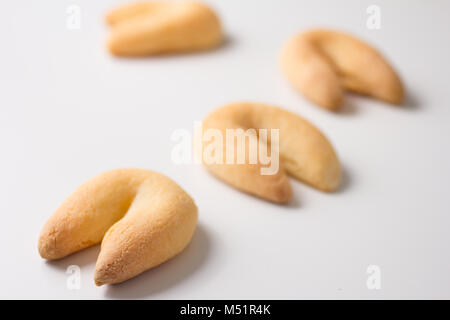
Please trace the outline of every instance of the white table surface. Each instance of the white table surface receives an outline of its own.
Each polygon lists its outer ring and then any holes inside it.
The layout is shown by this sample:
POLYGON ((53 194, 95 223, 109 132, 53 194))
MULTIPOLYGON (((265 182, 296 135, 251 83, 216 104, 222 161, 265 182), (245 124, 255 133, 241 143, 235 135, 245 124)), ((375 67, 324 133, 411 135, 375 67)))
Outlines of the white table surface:
POLYGON ((372 299, 391 298, 450 298, 450 190, 449 20, 450 1, 351 1, 245 0, 209 1, 221 16, 227 35, 226 45, 213 52, 146 59, 120 59, 112 57, 103 46, 108 31, 102 16, 116 1, 67 0, 48 2, 14 0, 0 3, 1 58, 0 63, 0 183, 2 227, 0 234, 1 272, 0 298, 24 298, 95 299, 118 298, 171 299, 253 299, 352 298, 372 299), (157 170, 173 178, 193 196, 199 208, 199 226, 189 247, 178 257, 121 285, 96 287, 93 282, 94 265, 99 248, 94 247, 53 263, 44 262, 37 253, 37 237, 46 219, 78 185, 97 174, 117 167, 136 167, 157 170), (171 160, 171 135, 175 129, 189 129, 212 109, 237 100, 257 101, 281 106, 305 117, 317 125, 334 144, 345 169, 345 179, 340 192, 325 194, 292 180, 295 201, 289 206, 275 205, 241 193, 211 176, 199 165, 176 165, 171 160), (306 100, 290 87, 281 72, 277 60, 280 47, 287 38, 299 31, 314 26, 326 26, 349 31, 373 44, 385 53, 399 71, 407 86, 408 98, 405 107, 396 108, 368 98, 349 95, 343 110, 336 114, 321 109, 306 100), (81 7, 81 30, 71 30, 66 27, 67 7, 72 4, 81 7), (381 30, 368 30, 366 8, 375 3, 381 8, 381 30), (368 265, 378 265, 381 271, 381 290, 369 290, 366 285, 368 265), (81 289, 68 290, 66 269, 70 264, 81 267, 81 289))

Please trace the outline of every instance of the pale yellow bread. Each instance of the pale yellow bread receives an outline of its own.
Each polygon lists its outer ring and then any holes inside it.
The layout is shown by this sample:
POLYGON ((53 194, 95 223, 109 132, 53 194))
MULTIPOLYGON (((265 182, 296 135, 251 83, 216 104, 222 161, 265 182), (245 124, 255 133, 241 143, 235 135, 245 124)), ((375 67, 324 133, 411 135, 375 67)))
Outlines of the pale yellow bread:
MULTIPOLYGON (((338 188, 341 178, 341 167, 337 156, 331 144, 321 132, 308 121, 295 114, 277 107, 256 103, 240 102, 219 108, 210 113, 203 121, 203 134, 209 129, 217 129, 222 132, 223 140, 223 164, 214 163, 210 164, 205 162, 205 151, 200 155, 203 162, 214 175, 236 188, 246 192, 277 203, 286 203, 292 198, 292 190, 287 174, 316 188, 325 191, 332 191, 338 188), (277 173, 272 175, 262 175, 260 168, 269 166, 261 163, 251 164, 247 161, 243 164, 227 164, 225 160, 226 148, 236 150, 237 144, 231 145, 226 140, 226 130, 235 128, 250 129, 279 129, 279 143, 280 167, 277 173)), ((209 143, 203 142, 203 152, 209 143)), ((270 131, 268 131, 268 143, 270 144, 270 131)))
POLYGON ((138 2, 122 6, 109 12, 106 17, 106 21, 112 27, 107 46, 112 54, 120 56, 140 56, 186 52, 211 49, 220 45, 223 37, 220 22, 215 12, 205 5, 198 2, 188 1, 151 1, 147 2, 138 2))
POLYGON ((315 29, 297 35, 288 41, 283 48, 281 55, 281 65, 285 75, 292 85, 308 99, 324 108, 331 110, 336 110, 342 105, 344 89, 375 98, 394 104, 401 104, 404 99, 404 90, 400 78, 385 58, 374 48, 350 35, 330 30, 315 29))
POLYGON ((137 169, 118 169, 101 174, 81 185, 74 193, 69 196, 44 225, 39 240, 39 252, 42 257, 50 260, 59 259, 85 248, 101 242, 101 250, 96 264, 95 281, 96 285, 120 283, 166 261, 182 251, 190 241, 196 227, 197 219, 197 207, 190 196, 172 180, 161 174, 153 171, 137 169))

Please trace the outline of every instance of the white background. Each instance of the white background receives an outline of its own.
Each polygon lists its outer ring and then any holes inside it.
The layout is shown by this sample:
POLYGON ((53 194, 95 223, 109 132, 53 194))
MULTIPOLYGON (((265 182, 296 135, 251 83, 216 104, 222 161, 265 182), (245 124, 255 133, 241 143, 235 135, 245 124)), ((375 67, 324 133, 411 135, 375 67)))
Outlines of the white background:
POLYGON ((449 36, 449 1, 280 1, 244 0, 210 1, 222 19, 227 36, 226 44, 213 52, 165 57, 137 59, 115 59, 104 48, 107 31, 103 17, 114 2, 81 0, 44 2, 14 0, 0 3, 0 147, 0 211, 2 215, 0 238, 0 298, 81 298, 210 299, 221 298, 290 299, 313 298, 450 298, 450 218, 449 201, 450 175, 449 36), (136 167, 157 170, 173 178, 193 196, 199 208, 199 226, 190 246, 178 257, 121 285, 96 287, 92 281, 98 246, 56 262, 44 262, 37 253, 37 239, 44 222, 67 196, 81 183, 101 172, 118 167, 136 167), (171 134, 177 129, 192 130, 193 123, 217 107, 241 99, 277 105, 298 113, 315 123, 332 141, 346 170, 342 190, 333 194, 325 194, 292 180, 295 201, 289 206, 275 205, 239 192, 214 178, 198 165, 176 165, 171 162, 171 134), (349 95, 342 112, 332 113, 321 109, 307 101, 291 88, 281 73, 277 59, 283 42, 298 31, 317 26, 324 26, 349 31, 379 48, 396 67, 407 85, 408 97, 405 107, 397 108, 363 97, 349 95), (66 8, 71 4, 78 4, 82 11, 81 30, 66 29, 66 8), (81 267, 81 290, 67 290, 65 269, 73 263, 81 267), (381 13, 381 30, 368 30, 366 8, 372 4, 380 5, 381 13), (366 268, 373 264, 381 267, 381 290, 368 290, 366 268))

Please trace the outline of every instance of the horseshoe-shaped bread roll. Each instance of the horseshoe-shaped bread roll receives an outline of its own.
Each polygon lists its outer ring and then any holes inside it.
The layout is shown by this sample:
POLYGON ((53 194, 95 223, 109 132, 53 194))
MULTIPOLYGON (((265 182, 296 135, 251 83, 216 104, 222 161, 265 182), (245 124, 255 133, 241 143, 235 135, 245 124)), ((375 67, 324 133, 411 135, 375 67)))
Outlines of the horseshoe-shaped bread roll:
POLYGON ((118 169, 101 174, 86 182, 67 198, 45 224, 39 239, 39 253, 43 258, 52 260, 62 258, 72 253, 101 242, 101 250, 96 264, 95 281, 96 285, 120 283, 166 261, 182 251, 190 241, 196 227, 197 219, 197 208, 191 197, 173 181, 165 176, 154 171, 135 169, 118 169))
POLYGON ((120 56, 140 56, 160 54, 185 52, 210 49, 218 46, 222 40, 222 31, 219 19, 211 9, 201 3, 189 1, 176 2, 160 1, 149 1, 130 4, 113 10, 106 16, 106 21, 111 27, 111 34, 108 41, 108 47, 111 53, 120 56))
MULTIPOLYGON (((236 103, 216 109, 205 118, 202 125, 203 131, 202 153, 201 160, 214 175, 233 186, 241 190, 277 203, 287 203, 293 194, 286 173, 318 189, 325 191, 332 191, 338 188, 341 178, 341 167, 337 156, 331 144, 321 132, 309 122, 297 115, 277 107, 254 103, 236 103), (244 130, 253 129, 264 129, 268 132, 272 129, 279 129, 279 170, 273 174, 261 174, 261 168, 268 167, 258 159, 257 163, 252 164, 248 161, 244 164, 226 163, 226 153, 231 151, 236 154, 237 142, 226 139, 227 130, 239 128, 244 130), (205 138, 209 129, 219 130, 223 139, 222 163, 206 161, 208 145, 205 138)), ((269 134, 267 141, 269 145, 273 143, 269 134)), ((248 160, 249 147, 245 151, 248 160)), ((259 136, 259 143, 263 142, 259 136)), ((246 147, 250 145, 249 141, 246 147)))
POLYGON ((313 102, 327 109, 335 110, 342 104, 343 96, 343 89, 366 95, 394 104, 400 104, 404 99, 404 90, 400 78, 383 56, 372 47, 349 35, 335 31, 318 29, 299 34, 287 42, 282 51, 281 58, 282 69, 291 84, 313 102))

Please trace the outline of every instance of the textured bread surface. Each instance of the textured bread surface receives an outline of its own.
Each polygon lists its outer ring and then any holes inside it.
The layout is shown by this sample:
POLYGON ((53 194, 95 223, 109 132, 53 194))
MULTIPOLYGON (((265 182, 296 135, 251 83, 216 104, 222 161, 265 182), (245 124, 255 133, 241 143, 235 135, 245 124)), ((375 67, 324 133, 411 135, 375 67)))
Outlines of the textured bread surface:
POLYGON ((404 90, 401 80, 389 62, 374 48, 350 35, 330 30, 316 29, 299 34, 288 41, 282 49, 281 58, 282 69, 290 83, 308 99, 326 109, 335 110, 341 106, 343 99, 343 91, 347 90, 372 97, 393 104, 401 104, 404 99, 404 90))
POLYGON ((287 174, 316 188, 325 191, 332 191, 338 188, 341 178, 341 167, 337 156, 331 144, 323 134, 308 121, 295 114, 277 107, 256 103, 239 102, 219 108, 210 113, 204 120, 202 126, 204 134, 209 129, 218 129, 223 135, 223 163, 206 163, 205 158, 208 142, 203 142, 201 158, 206 166, 214 175, 231 185, 243 191, 277 203, 286 203, 292 198, 292 190, 287 174), (259 162, 251 165, 247 160, 245 164, 226 164, 226 153, 233 149, 236 155, 237 143, 231 144, 226 141, 226 129, 268 129, 268 143, 270 146, 270 129, 279 129, 279 171, 272 175, 261 175, 261 168, 269 166, 259 162))
POLYGON ((223 38, 220 22, 214 11, 201 3, 189 1, 174 2, 166 1, 152 1, 148 2, 139 2, 126 5, 113 10, 107 14, 106 20, 112 29, 107 44, 109 51, 113 54, 119 56, 143 56, 187 52, 211 49, 219 46, 223 38))
POLYGON ((59 259, 85 248, 101 242, 101 250, 96 264, 95 281, 96 285, 119 283, 135 276, 146 270, 162 263, 182 251, 190 241, 196 227, 197 219, 197 208, 193 200, 184 190, 168 177, 153 171, 137 169, 118 169, 101 174, 83 184, 69 196, 44 225, 39 240, 38 248, 41 256, 48 260, 59 259))

